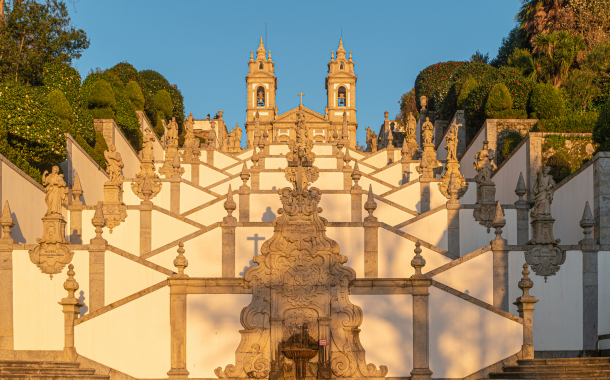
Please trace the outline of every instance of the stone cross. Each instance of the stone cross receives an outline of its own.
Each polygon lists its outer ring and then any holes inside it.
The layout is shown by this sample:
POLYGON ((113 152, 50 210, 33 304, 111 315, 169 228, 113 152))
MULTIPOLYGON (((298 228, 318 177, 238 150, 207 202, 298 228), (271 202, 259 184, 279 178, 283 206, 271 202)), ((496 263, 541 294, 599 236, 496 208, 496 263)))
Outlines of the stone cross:
POLYGON ((303 104, 302 97, 303 96, 305 95, 302 91, 298 94, 296 95, 299 95, 301 100, 300 101, 301 106, 303 104))

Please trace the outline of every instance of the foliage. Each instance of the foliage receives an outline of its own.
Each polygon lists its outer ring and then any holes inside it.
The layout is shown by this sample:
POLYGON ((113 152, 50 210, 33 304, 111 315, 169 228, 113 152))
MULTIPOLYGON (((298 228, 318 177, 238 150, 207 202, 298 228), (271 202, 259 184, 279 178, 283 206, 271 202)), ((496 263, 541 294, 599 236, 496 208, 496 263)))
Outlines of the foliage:
POLYGON ((138 72, 132 65, 126 62, 122 62, 117 64, 111 68, 106 71, 116 76, 123 84, 127 84, 132 81, 136 81, 137 76, 138 72))
POLYGON ((543 163, 551 168, 551 174, 557 183, 559 182, 582 166, 583 163, 589 160, 591 156, 587 150, 587 146, 592 143, 590 136, 564 135, 551 135, 544 136, 544 141, 542 148, 543 163))
POLYGON ((563 86, 565 96, 568 104, 573 111, 583 113, 593 108, 593 101, 600 93, 599 88, 594 83, 596 77, 595 73, 590 71, 572 70, 566 82, 565 82, 563 86))
POLYGON ((401 96, 399 103, 400 107, 399 111, 395 118, 402 125, 406 125, 406 123, 409 113, 412 113, 414 117, 418 118, 418 115, 415 97, 415 91, 413 87, 409 92, 407 92, 401 96))
POLYGON ((527 40, 527 33, 522 29, 517 26, 509 32, 508 37, 503 37, 502 42, 497 55, 490 63, 491 66, 498 68, 502 66, 507 66, 509 58, 516 49, 526 49, 530 48, 530 44, 527 40))
POLYGON ((531 113, 533 118, 542 119, 549 119, 559 117, 563 115, 565 111, 565 101, 561 95, 560 91, 551 84, 539 83, 534 86, 530 100, 531 113))
POLYGON ((428 97, 428 109, 434 110, 436 103, 440 106, 451 85, 451 80, 454 73, 461 65, 467 64, 466 62, 452 61, 439 63, 429 66, 420 72, 416 79, 414 88, 417 108, 421 108, 420 99, 422 95, 428 97))
POLYGON ((562 116, 549 119, 542 119, 538 121, 532 130, 542 132, 578 133, 592 133, 598 118, 598 113, 594 112, 587 112, 582 114, 573 112, 569 112, 562 116))
POLYGON ((593 130, 593 141, 599 144, 598 151, 610 151, 610 99, 600 108, 599 116, 593 130))
POLYGON ((499 157, 498 164, 504 161, 510 154, 521 142, 524 138, 520 133, 516 132, 510 132, 505 138, 503 144, 499 153, 499 157))
POLYGON ((464 103, 469 93, 475 88, 479 85, 476 80, 471 77, 468 77, 461 86, 458 97, 457 98, 457 109, 462 109, 464 105, 464 103))
POLYGON ((508 56, 507 65, 518 70, 523 76, 533 81, 537 81, 539 77, 538 68, 538 62, 529 50, 525 49, 515 49, 509 57, 508 56))
POLYGON ((181 133, 184 120, 184 111, 183 96, 176 86, 169 83, 166 78, 157 72, 152 70, 144 70, 138 72, 136 79, 140 86, 145 99, 144 111, 149 118, 152 125, 161 125, 157 118, 157 110, 154 105, 154 98, 158 91, 163 90, 167 91, 170 95, 173 106, 173 113, 164 116, 167 118, 176 117, 176 121, 179 127, 179 132, 181 133))
POLYGON ((584 41, 580 35, 572 35, 565 31, 561 31, 544 34, 539 34, 536 38, 534 45, 535 49, 538 53, 539 66, 539 76, 544 80, 553 84, 556 88, 560 87, 562 83, 567 77, 570 69, 575 63, 580 52, 584 50, 586 46, 584 41))
POLYGON ((469 61, 471 62, 475 62, 488 64, 490 59, 489 54, 489 52, 485 54, 481 53, 478 49, 470 58, 469 61))
POLYGON ((35 180, 40 183, 42 182, 41 172, 30 164, 27 160, 26 161, 21 153, 10 145, 8 139, 8 132, 5 124, 1 118, 0 120, 0 153, 24 172, 35 180))
POLYGON ((50 108, 54 115, 58 117, 63 123, 67 123, 66 131, 71 126, 74 120, 73 111, 71 107, 63 93, 59 90, 52 90, 46 97, 46 102, 48 107, 50 108))
POLYGON ((562 25, 566 24, 571 16, 570 14, 566 13, 564 9, 569 0, 521 0, 522 5, 519 11, 515 17, 515 21, 519 22, 519 27, 527 33, 532 44, 538 34, 553 31, 560 30, 562 25))
POLYGON ((52 63, 69 63, 74 59, 80 58, 82 51, 89 47, 89 42, 84 31, 71 25, 70 19, 65 2, 58 0, 49 0, 42 2, 34 0, 7 0, 4 7, 5 15, 5 22, 0 24, 0 81, 10 80, 33 84, 41 84, 44 64, 52 63))
POLYGON ((14 82, 5 82, 0 85, 0 120, 2 120, 5 131, 6 140, 10 146, 22 159, 38 170, 50 169, 51 166, 63 161, 66 153, 65 146, 65 138, 63 134, 68 131, 62 129, 62 122, 47 105, 44 95, 31 86, 22 85, 14 82))
POLYGON ((135 110, 143 110, 145 100, 139 85, 136 81, 130 81, 125 88, 125 94, 130 101, 133 106, 135 110))
POLYGON ((173 106, 171 98, 169 94, 166 90, 161 90, 156 93, 154 100, 154 104, 155 108, 165 116, 164 118, 167 122, 173 113, 173 106))
POLYGON ((556 182, 559 182, 569 175, 571 174, 570 166, 570 162, 565 152, 560 151, 554 154, 548 158, 545 166, 550 166, 550 173, 556 182))
POLYGON ((512 109, 513 102, 512 97, 508 89, 504 83, 496 83, 492 88, 488 96, 488 98, 485 104, 485 114, 490 118, 498 119, 503 117, 505 115, 505 111, 512 109))
POLYGON ((112 111, 112 116, 108 118, 114 118, 114 110, 116 110, 116 99, 112 88, 108 82, 103 79, 99 79, 95 81, 91 88, 88 92, 87 101, 89 109, 108 109, 112 111))

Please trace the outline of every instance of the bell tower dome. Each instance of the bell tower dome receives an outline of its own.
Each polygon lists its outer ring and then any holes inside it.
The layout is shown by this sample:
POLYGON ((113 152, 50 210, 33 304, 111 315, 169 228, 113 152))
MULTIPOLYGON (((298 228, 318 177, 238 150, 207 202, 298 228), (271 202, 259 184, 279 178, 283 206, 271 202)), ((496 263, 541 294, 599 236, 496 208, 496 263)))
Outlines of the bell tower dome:
POLYGON ((271 53, 266 50, 261 36, 255 59, 252 50, 250 56, 248 76, 246 76, 247 96, 246 120, 247 146, 248 148, 252 147, 252 142, 254 137, 255 119, 257 111, 259 115, 259 124, 262 131, 267 128, 271 131, 272 122, 275 118, 277 111, 275 103, 275 98, 277 87, 277 79, 274 73, 274 63, 271 57, 271 53))
POLYGON ((349 133, 350 147, 355 148, 357 125, 355 100, 356 102, 356 87, 357 77, 354 73, 354 64, 350 50, 349 57, 346 57, 346 52, 340 39, 339 46, 336 53, 336 59, 334 52, 331 52, 331 60, 328 64, 328 74, 326 78, 327 102, 327 107, 328 117, 334 127, 341 127, 343 120, 343 113, 347 113, 347 120, 349 133))

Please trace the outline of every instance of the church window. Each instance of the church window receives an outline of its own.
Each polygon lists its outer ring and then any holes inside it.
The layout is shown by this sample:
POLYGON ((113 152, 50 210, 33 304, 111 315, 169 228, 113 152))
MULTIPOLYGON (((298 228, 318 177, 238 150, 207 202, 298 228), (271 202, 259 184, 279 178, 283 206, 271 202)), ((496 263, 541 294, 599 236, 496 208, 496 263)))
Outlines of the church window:
POLYGON ((263 86, 259 86, 257 89, 257 106, 265 106, 265 90, 263 86))
POLYGON ((345 87, 341 86, 338 90, 338 106, 341 107, 345 107, 346 105, 346 91, 345 87))
POLYGON ((264 67, 264 66, 263 62, 260 62, 259 65, 259 69, 263 69, 264 67))
POLYGON ((344 70, 345 68, 344 62, 341 62, 340 67, 341 70, 344 70))

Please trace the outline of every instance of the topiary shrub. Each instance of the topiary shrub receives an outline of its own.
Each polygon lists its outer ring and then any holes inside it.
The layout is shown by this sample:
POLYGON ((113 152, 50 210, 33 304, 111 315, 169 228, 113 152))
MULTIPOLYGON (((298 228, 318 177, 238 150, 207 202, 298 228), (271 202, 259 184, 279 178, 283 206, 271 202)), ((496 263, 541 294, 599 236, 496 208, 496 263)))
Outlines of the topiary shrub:
POLYGON ((504 83, 496 83, 492 88, 488 96, 487 100, 485 104, 485 113, 487 117, 496 119, 503 118, 506 113, 505 111, 512 109, 513 102, 512 97, 508 89, 504 83))
POLYGON ((102 79, 98 79, 92 86, 88 93, 87 102, 93 119, 114 119, 115 115, 114 112, 116 108, 116 99, 112 88, 108 82, 102 79))
POLYGON ((134 81, 130 81, 125 87, 125 94, 133 106, 135 110, 143 110, 145 100, 139 85, 134 81))
POLYGON ((599 144, 597 151, 610 151, 610 99, 600 109, 598 118, 593 129, 593 141, 599 144))
POLYGON ((162 112, 164 120, 168 121, 170 119, 173 112, 173 107, 172 103, 171 98, 168 92, 164 90, 159 90, 156 94, 154 98, 154 105, 158 112, 162 112))
MULTIPOLYGON (((73 111, 71 107, 63 93, 59 90, 53 90, 46 96, 46 100, 47 106, 51 109, 54 114, 69 126, 73 123, 74 119, 73 111)), ((68 128, 65 129, 68 131, 68 128)))
POLYGON ((458 97, 457 98, 457 107, 458 109, 462 109, 464 107, 464 103, 469 93, 479 85, 475 79, 471 77, 468 77, 461 86, 458 97))
POLYGON ((530 99, 530 106, 532 118, 545 119, 549 119, 559 117, 563 115, 565 111, 565 101, 561 95, 560 91, 551 84, 549 83, 538 83, 533 88, 530 99))
POLYGON ((553 177, 553 178, 557 184, 566 177, 571 174, 572 171, 570 165, 570 161, 567 156, 565 152, 561 151, 557 152, 547 159, 546 166, 551 167, 550 173, 553 177))
POLYGON ((126 62, 122 62, 117 64, 111 68, 106 71, 116 76, 121 82, 121 83, 125 85, 132 81, 135 81, 138 73, 134 66, 126 62))
POLYGON ((153 126, 161 126, 162 131, 161 123, 157 120, 157 110, 154 104, 154 98, 157 92, 161 90, 167 91, 170 95, 173 106, 173 113, 169 115, 165 115, 166 118, 175 117, 181 133, 184 120, 184 110, 183 97, 176 85, 172 85, 158 72, 151 70, 144 70, 137 73, 137 82, 140 84, 145 100, 144 110, 149 118, 153 126))

